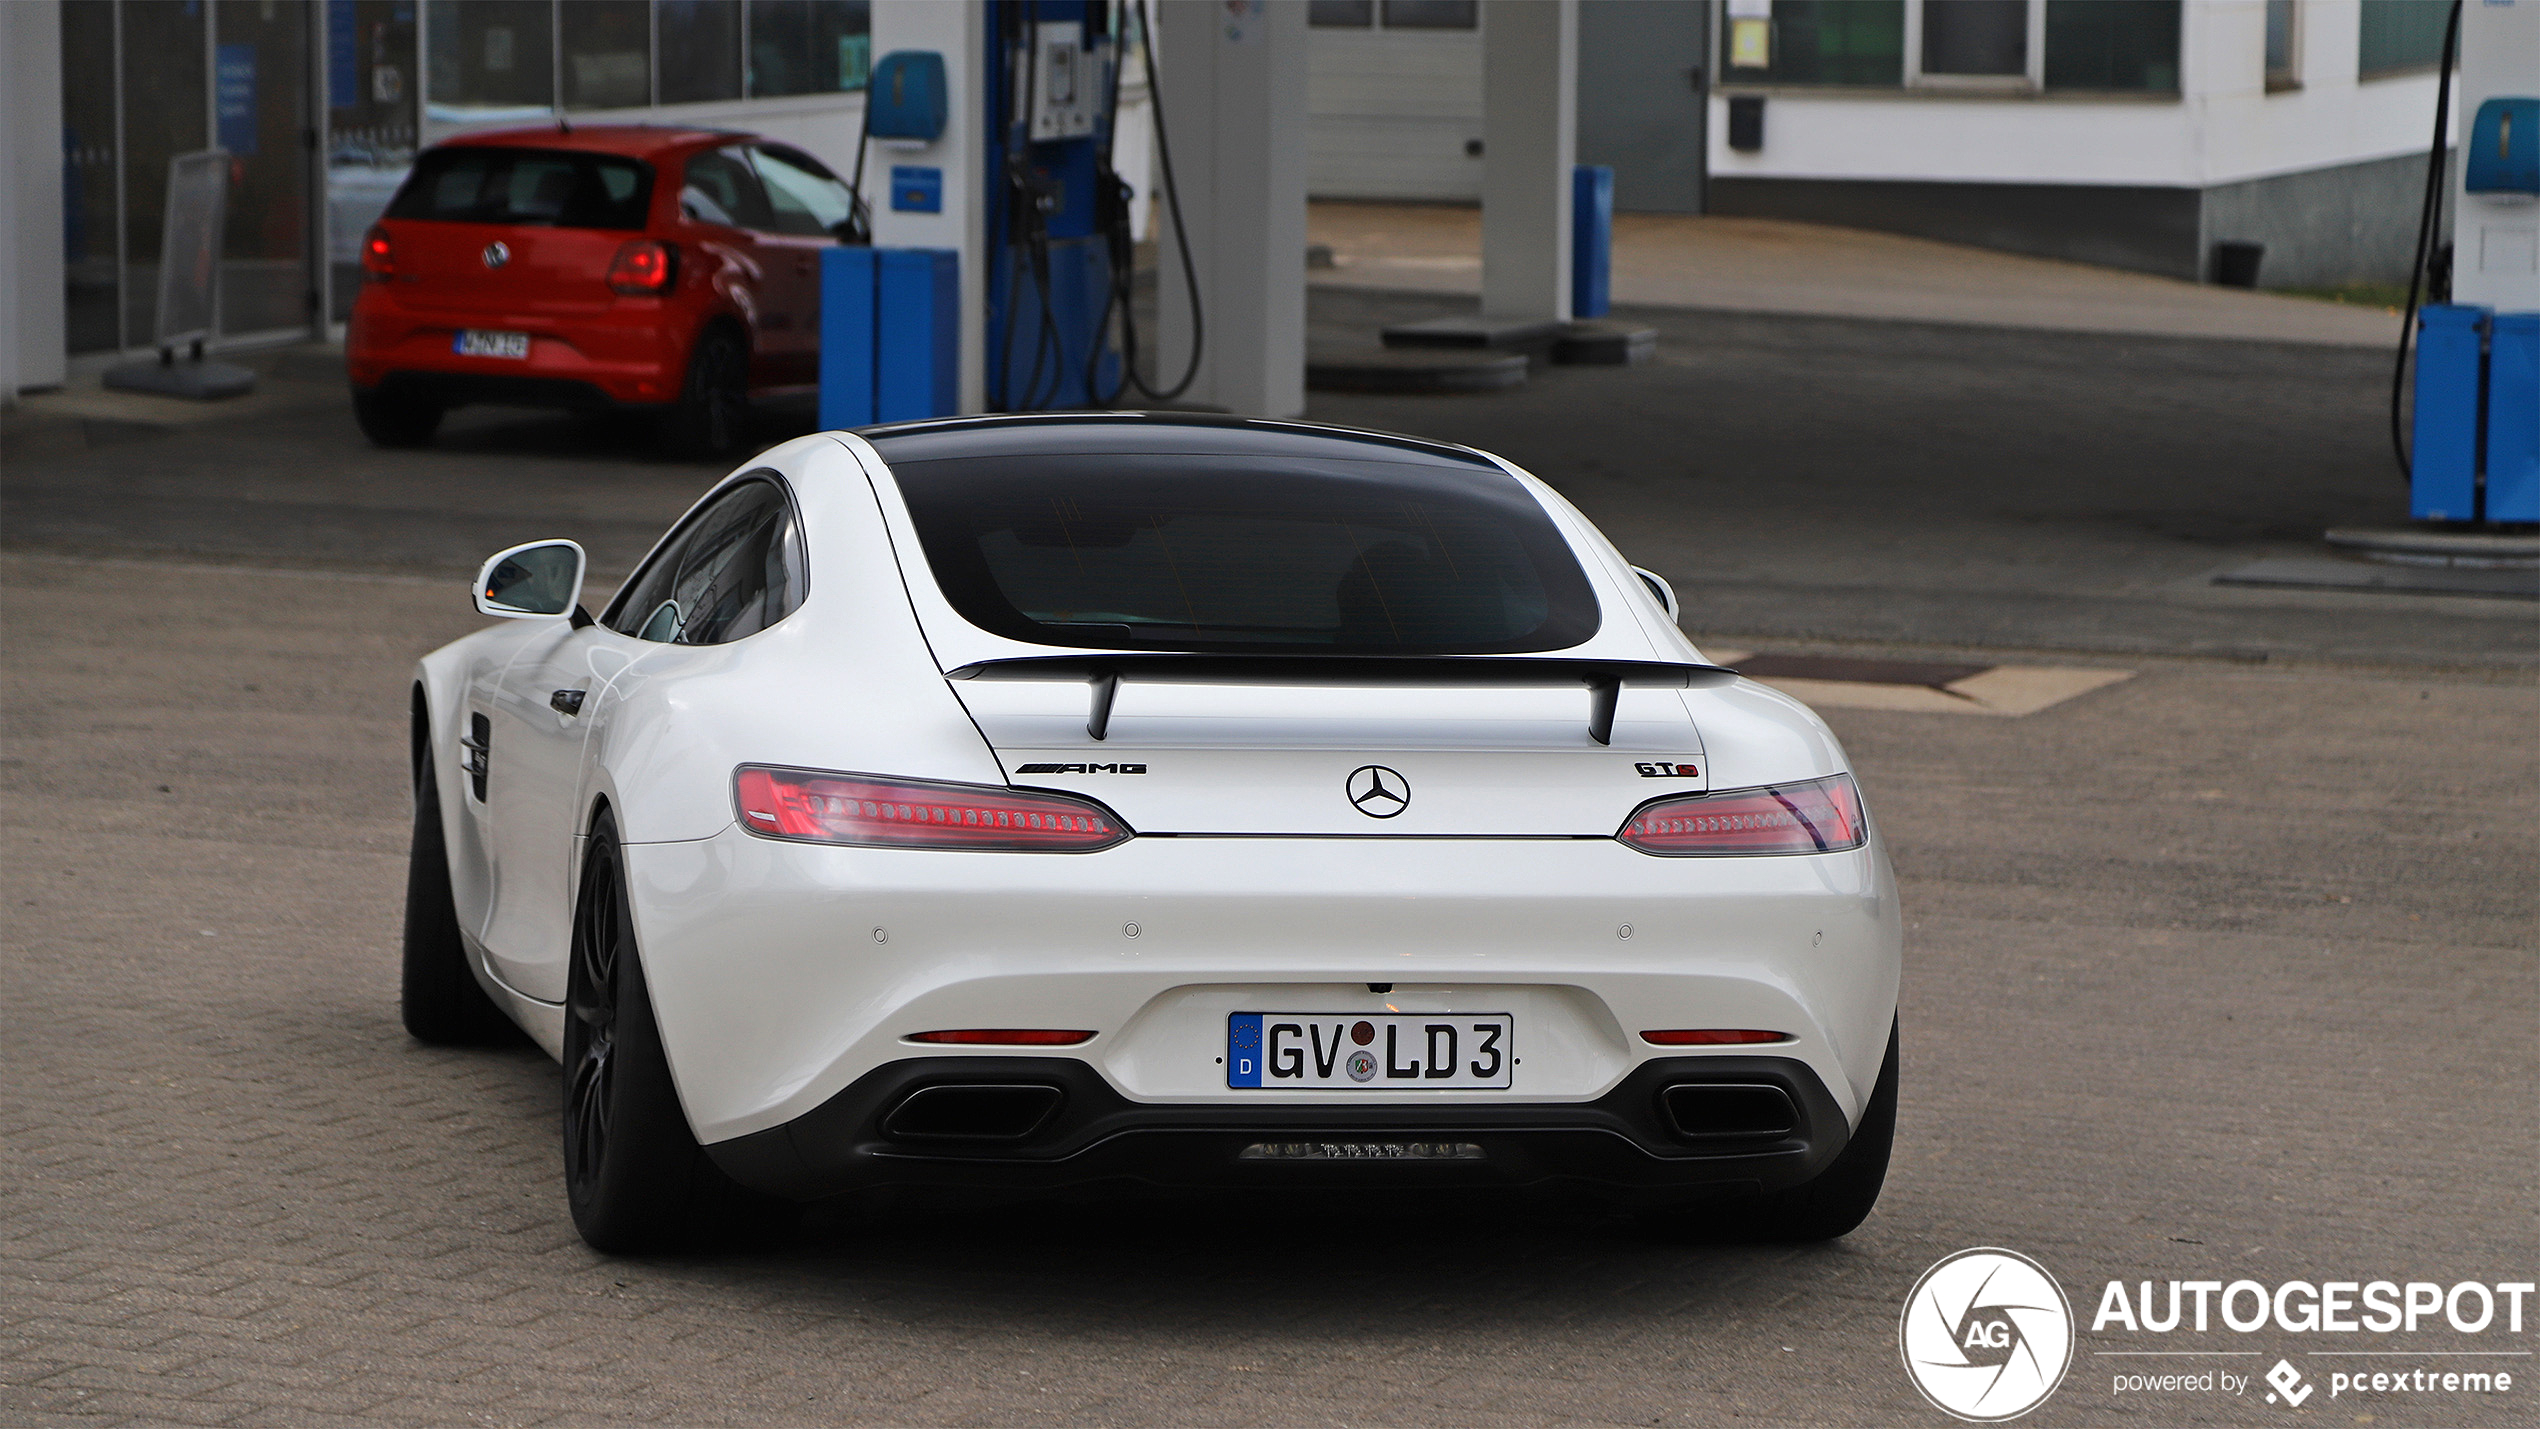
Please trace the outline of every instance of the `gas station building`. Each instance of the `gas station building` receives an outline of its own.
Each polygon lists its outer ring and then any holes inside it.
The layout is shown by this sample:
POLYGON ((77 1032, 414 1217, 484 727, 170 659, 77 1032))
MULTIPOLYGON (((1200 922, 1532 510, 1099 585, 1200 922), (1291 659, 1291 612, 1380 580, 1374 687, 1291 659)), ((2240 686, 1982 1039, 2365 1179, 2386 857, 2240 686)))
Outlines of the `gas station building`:
MULTIPOLYGON (((1029 24, 1076 23, 1121 81, 1099 122, 1108 161, 1133 190, 1128 223, 1160 248, 1157 373, 1180 372, 1202 327, 1187 402, 1281 416, 1303 409, 1305 216, 1308 198, 1481 203, 1484 314, 1519 323, 1568 319, 1573 165, 1611 165, 1618 208, 1781 217, 1873 228, 2210 280, 2225 247, 2263 246, 2257 282, 2306 286, 2406 277, 2435 104, 2445 5, 2397 0, 1150 0, 1152 44, 1191 274, 1185 283, 1161 190, 1140 28, 1124 4, 1039 0, 1029 24)), ((950 0, 22 0, 2 6, 8 212, 0 227, 7 291, 0 392, 58 386, 72 368, 153 347, 163 199, 171 157, 217 147, 231 162, 215 345, 301 340, 339 330, 358 282, 354 248, 421 146, 474 128, 565 121, 727 126, 785 139, 845 173, 855 169, 872 66, 893 51, 941 54, 950 98, 939 135, 874 140, 864 166, 877 243, 959 253, 960 406, 975 411, 999 399, 994 351, 1015 245, 1070 242, 1068 209, 1026 242, 1004 210, 1004 137, 990 132, 990 84, 1025 81, 1025 7, 950 0), (931 204, 904 208, 887 194, 895 167, 933 174, 931 204)), ((2521 253, 2504 217, 2496 262, 2521 253)))

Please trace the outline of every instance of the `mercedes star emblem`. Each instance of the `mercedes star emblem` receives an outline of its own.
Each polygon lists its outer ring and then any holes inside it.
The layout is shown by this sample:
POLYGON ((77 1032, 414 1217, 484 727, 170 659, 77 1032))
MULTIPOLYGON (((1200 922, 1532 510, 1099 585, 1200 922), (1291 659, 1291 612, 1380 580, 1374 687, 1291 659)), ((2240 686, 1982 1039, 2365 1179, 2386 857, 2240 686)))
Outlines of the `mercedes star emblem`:
POLYGON ((510 250, 504 242, 498 240, 488 244, 482 254, 482 261, 487 268, 500 268, 509 261, 511 254, 510 250))
POLYGON ((1385 819, 1397 816, 1407 808, 1409 800, 1409 782, 1397 771, 1386 766, 1368 765, 1353 770, 1346 780, 1345 789, 1348 799, 1359 812, 1372 818, 1385 819))

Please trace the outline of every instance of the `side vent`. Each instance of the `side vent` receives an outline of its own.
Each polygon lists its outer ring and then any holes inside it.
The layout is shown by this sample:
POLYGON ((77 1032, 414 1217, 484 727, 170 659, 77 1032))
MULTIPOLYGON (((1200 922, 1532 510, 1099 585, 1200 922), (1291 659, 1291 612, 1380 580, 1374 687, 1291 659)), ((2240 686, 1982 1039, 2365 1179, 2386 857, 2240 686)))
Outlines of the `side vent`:
POLYGON ((473 713, 470 717, 469 734, 460 741, 464 752, 463 767, 469 778, 474 798, 481 803, 486 801, 490 755, 490 718, 482 713, 473 713))

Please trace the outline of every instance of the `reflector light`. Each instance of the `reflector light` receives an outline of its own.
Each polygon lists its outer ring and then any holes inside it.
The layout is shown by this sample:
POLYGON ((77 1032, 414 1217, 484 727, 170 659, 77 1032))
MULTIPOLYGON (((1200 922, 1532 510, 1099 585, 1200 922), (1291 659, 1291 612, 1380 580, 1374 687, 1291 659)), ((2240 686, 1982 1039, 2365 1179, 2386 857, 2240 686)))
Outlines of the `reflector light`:
POLYGON ((741 766, 734 776, 739 821, 751 832, 773 838, 868 846, 1000 851, 1091 852, 1117 845, 1134 835, 1112 812, 1092 800, 1009 788, 759 766, 741 766))
POLYGON ((1754 1029, 1674 1029, 1644 1031, 1639 1035, 1648 1043, 1661 1046, 1739 1045, 1781 1042, 1795 1040, 1785 1032, 1754 1029))
POLYGON ((614 256, 607 274, 607 281, 612 290, 623 295, 655 295, 667 290, 674 276, 674 249, 654 239, 637 239, 625 243, 614 256))
POLYGON ((1866 837, 1859 792, 1848 775, 1840 775, 1806 783, 1656 800, 1637 809, 1615 837, 1642 852, 1666 856, 1813 853, 1859 848, 1866 837))
POLYGON ((361 265, 367 281, 387 281, 395 275, 393 245, 384 228, 374 225, 366 234, 361 248, 361 265))
POLYGON ((1063 1046, 1080 1044, 1091 1039, 1096 1033, 1088 1030, 1012 1029, 962 1029, 924 1032, 910 1035, 906 1040, 922 1043, 976 1045, 1038 1046, 1063 1046))

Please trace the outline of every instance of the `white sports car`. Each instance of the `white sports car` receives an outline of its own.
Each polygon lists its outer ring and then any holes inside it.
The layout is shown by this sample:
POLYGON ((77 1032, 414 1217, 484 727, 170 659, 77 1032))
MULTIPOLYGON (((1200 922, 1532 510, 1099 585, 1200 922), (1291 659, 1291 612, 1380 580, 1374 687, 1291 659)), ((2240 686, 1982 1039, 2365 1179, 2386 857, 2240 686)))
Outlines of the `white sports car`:
POLYGON ((1901 919, 1889 863, 1836 740, 1804 705, 1707 663, 1674 625, 1674 598, 1545 484, 1487 453, 1369 432, 1232 418, 1124 414, 947 420, 796 439, 726 478, 673 527, 594 621, 581 607, 582 551, 559 540, 500 553, 476 583, 478 609, 508 619, 424 657, 411 694, 416 818, 404 955, 405 1025, 426 1041, 479 1040, 508 1017, 564 1063, 566 1188, 577 1227, 603 1250, 663 1244, 754 1198, 799 1202, 872 1186, 1570 1186, 1746 1233, 1821 1239, 1855 1227, 1876 1200, 1892 1144, 1901 919))

